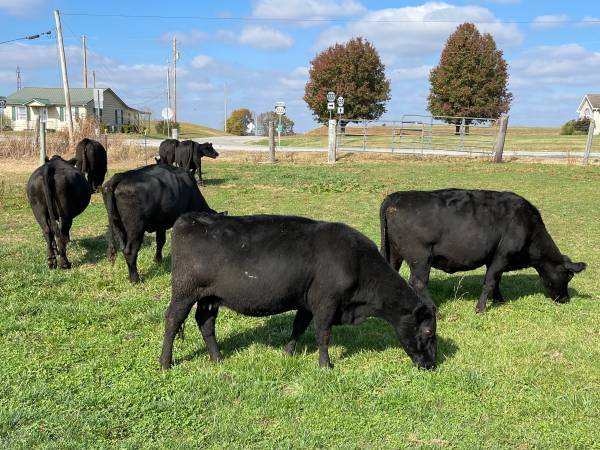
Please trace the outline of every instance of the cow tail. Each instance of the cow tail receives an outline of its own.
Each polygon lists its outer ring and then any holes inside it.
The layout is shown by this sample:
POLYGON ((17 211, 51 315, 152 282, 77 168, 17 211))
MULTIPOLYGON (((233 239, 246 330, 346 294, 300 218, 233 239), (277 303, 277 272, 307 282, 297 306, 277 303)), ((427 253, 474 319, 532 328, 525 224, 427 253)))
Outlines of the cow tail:
POLYGON ((53 175, 54 169, 50 165, 46 164, 43 167, 43 177, 42 188, 44 195, 47 207, 49 218, 49 224, 50 228, 55 235, 60 235, 60 231, 58 221, 60 217, 56 214, 55 207, 55 201, 54 194, 52 189, 53 179, 53 175))
POLYGON ((120 250, 124 248, 126 239, 125 232, 123 228, 120 216, 115 202, 114 191, 121 179, 120 175, 117 174, 106 184, 103 190, 103 196, 108 216, 108 230, 107 234, 108 246, 108 257, 113 263, 116 255, 116 247, 120 250))
POLYGON ((380 217, 381 239, 381 253, 385 260, 389 263, 391 262, 391 258, 389 245, 387 221, 387 201, 384 201, 381 206, 380 211, 380 217))
POLYGON ((189 153, 188 160, 186 165, 186 169, 189 171, 193 170, 192 169, 192 163, 194 159, 195 153, 195 148, 193 144, 192 143, 191 149, 189 153))
POLYGON ((88 146, 90 145, 89 143, 84 146, 83 151, 81 165, 81 171, 85 174, 87 174, 88 162, 87 157, 88 159, 87 153, 88 155, 88 146))

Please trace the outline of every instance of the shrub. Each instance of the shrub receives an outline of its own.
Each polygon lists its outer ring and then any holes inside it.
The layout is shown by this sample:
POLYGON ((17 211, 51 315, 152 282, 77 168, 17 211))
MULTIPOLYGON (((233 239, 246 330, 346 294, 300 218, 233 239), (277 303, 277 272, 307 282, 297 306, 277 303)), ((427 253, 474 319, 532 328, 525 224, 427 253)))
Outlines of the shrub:
POLYGON ((580 118, 582 119, 571 120, 564 124, 561 128, 561 135, 572 135, 577 134, 575 135, 587 134, 589 129, 590 123, 590 118, 580 118))
POLYGON ((157 122, 155 126, 156 132, 162 135, 168 135, 168 130, 173 130, 171 129, 175 128, 179 129, 179 124, 176 122, 170 122, 170 124, 168 124, 166 120, 162 120, 158 122, 157 122))

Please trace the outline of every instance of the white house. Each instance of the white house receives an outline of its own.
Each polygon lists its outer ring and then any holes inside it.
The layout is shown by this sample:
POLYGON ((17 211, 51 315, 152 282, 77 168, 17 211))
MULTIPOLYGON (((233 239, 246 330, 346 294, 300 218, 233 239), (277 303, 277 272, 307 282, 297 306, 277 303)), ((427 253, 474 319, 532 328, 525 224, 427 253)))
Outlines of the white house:
POLYGON ((594 135, 600 135, 600 94, 586 94, 583 98, 576 112, 580 119, 585 118, 589 118, 594 120, 595 126, 594 135))
MULTIPOLYGON (((64 92, 62 88, 47 88, 25 87, 6 97, 6 107, 4 111, 4 123, 10 123, 13 130, 18 131, 30 129, 34 129, 41 114, 46 119, 46 128, 52 130, 59 130, 67 127, 65 108, 64 92)), ((71 111, 74 121, 97 115, 101 123, 118 131, 122 125, 138 125, 140 121, 140 115, 149 114, 128 106, 109 88, 102 88, 103 98, 103 108, 95 111, 94 106, 94 88, 70 88, 71 111)))

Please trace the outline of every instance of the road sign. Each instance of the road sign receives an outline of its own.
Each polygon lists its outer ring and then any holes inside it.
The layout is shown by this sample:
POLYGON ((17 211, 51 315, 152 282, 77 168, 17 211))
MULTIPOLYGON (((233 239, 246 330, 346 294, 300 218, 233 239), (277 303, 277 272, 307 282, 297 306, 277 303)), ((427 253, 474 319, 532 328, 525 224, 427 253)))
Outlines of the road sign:
POLYGON ((253 122, 249 122, 247 125, 247 132, 248 134, 252 134, 255 128, 255 126, 253 122))
POLYGON ((330 102, 334 102, 335 100, 335 92, 331 91, 330 90, 327 94, 327 101, 330 102))
POLYGON ((277 131, 278 133, 282 133, 284 131, 283 126, 282 124, 278 124, 277 127, 277 131))
POLYGON ((339 115, 344 114, 344 107, 342 106, 338 106, 337 110, 337 114, 339 115))
POLYGON ((4 109, 6 106, 6 98, 2 97, 1 99, 0 97, 0 109, 4 109))
POLYGON ((335 110, 335 103, 333 102, 328 102, 327 105, 327 109, 330 110, 335 110))
POLYGON ((340 95, 337 99, 337 103, 339 107, 343 107, 344 105, 344 98, 341 96, 340 95))
POLYGON ((161 115, 163 119, 167 120, 171 120, 173 117, 173 110, 170 108, 163 108, 161 112, 161 115))
POLYGON ((275 113, 280 116, 285 114, 286 112, 286 107, 284 102, 276 102, 275 109, 275 113))
POLYGON ((93 90, 94 108, 97 109, 103 109, 103 102, 104 98, 103 96, 104 90, 95 88, 93 90))

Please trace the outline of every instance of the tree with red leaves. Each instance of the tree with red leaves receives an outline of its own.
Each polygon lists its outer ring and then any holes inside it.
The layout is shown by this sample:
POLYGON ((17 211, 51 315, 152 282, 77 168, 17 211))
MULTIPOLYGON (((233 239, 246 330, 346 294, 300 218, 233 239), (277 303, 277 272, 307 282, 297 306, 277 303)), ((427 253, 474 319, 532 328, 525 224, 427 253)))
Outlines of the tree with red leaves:
POLYGON ((306 85, 304 99, 318 122, 326 122, 329 117, 326 95, 328 91, 334 91, 337 96, 343 96, 345 100, 344 106, 345 110, 344 117, 351 119, 378 119, 385 111, 385 104, 390 98, 390 82, 385 76, 385 66, 381 61, 378 53, 371 43, 359 37, 351 40, 344 44, 336 44, 318 54, 311 62, 309 73, 309 80, 306 85))
MULTIPOLYGON (((458 27, 454 33, 449 36, 437 67, 432 69, 430 75, 430 93, 428 97, 428 110, 435 116, 454 116, 496 118, 509 110, 513 95, 507 90, 508 78, 508 66, 502 51, 497 49, 495 41, 489 33, 481 34, 473 23, 464 23, 458 27)), ((451 119, 448 123, 454 123, 451 119)))

